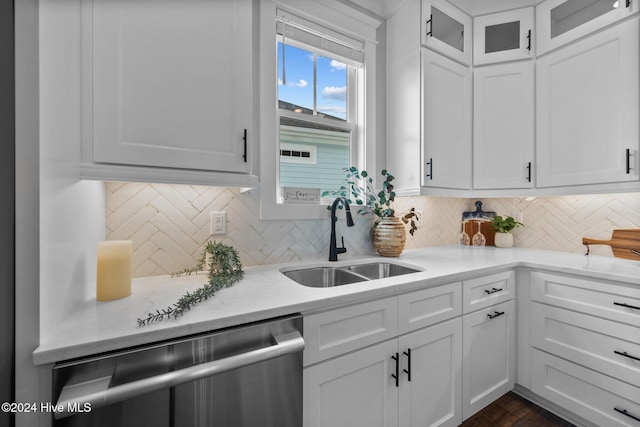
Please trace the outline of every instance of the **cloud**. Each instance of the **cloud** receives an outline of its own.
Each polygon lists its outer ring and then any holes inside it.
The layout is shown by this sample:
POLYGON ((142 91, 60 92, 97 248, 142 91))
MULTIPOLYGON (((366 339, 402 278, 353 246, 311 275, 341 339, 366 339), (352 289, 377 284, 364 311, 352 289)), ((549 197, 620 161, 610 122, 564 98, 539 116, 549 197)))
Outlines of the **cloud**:
MULTIPOLYGON (((287 86, 289 86, 294 87, 292 86, 303 88, 307 86, 308 86, 308 82, 306 80, 302 79, 301 79, 297 82, 293 82, 287 81, 287 86)), ((283 82, 281 78, 278 78, 278 85, 281 86, 283 85, 283 82)))
POLYGON ((347 87, 340 87, 328 86, 323 89, 322 94, 324 97, 341 101, 345 101, 346 99, 347 87))
POLYGON ((330 66, 334 69, 338 70, 342 70, 346 69, 346 64, 338 61, 334 59, 332 59, 330 63, 330 66))

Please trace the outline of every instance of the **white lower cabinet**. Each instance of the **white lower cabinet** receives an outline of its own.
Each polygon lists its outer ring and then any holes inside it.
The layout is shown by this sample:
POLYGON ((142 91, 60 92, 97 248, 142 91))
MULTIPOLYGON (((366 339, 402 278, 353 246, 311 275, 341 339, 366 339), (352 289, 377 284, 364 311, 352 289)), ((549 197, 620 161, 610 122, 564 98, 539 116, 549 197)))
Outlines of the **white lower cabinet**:
POLYGON ((305 338, 307 342, 304 359, 304 427, 389 426, 393 427, 458 426, 466 419, 513 388, 515 377, 515 271, 509 270, 467 280, 423 289, 398 296, 305 316, 305 338))
POLYGON ((461 348, 460 317, 349 354, 306 368, 303 375, 304 389, 304 427, 401 426, 405 427, 432 426, 458 426, 461 422, 461 348))
POLYGON ((592 280, 540 271, 534 271, 530 273, 531 290, 530 313, 531 347, 531 391, 569 411, 600 426, 640 426, 640 301, 640 290, 637 286, 603 280, 592 280))
POLYGON ((305 427, 400 426, 412 427, 437 426, 458 426, 462 420, 461 406, 462 326, 462 282, 456 282, 439 286, 431 287, 398 296, 305 316, 305 347, 303 380, 304 384, 303 410, 305 427))
POLYGON ((463 420, 468 418, 512 389, 515 383, 515 300, 511 300, 485 308, 463 315, 463 362, 462 366, 463 378, 462 408, 463 420))

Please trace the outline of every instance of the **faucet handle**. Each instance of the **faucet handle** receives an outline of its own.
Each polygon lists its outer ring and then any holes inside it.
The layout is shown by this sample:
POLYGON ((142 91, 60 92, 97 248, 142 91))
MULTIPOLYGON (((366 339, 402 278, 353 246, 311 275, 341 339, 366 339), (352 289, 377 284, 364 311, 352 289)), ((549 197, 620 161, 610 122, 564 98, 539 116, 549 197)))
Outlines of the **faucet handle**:
POLYGON ((341 247, 336 248, 338 254, 346 253, 347 251, 347 250, 344 244, 344 236, 341 236, 341 247))

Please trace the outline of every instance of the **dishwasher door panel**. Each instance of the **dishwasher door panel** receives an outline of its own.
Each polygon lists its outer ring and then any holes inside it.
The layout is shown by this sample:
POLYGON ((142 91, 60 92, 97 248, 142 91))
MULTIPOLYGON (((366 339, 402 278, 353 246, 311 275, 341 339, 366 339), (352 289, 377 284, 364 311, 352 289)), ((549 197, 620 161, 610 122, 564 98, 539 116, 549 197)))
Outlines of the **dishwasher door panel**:
POLYGON ((68 408, 89 403, 92 409, 86 413, 71 410, 54 415, 54 427, 135 427, 148 425, 166 427, 300 427, 302 420, 302 350, 304 346, 301 315, 295 315, 182 339, 56 365, 53 371, 54 394, 58 405, 68 408))
POLYGON ((197 426, 228 427, 300 427, 302 422, 302 369, 293 372, 289 367, 302 364, 302 354, 292 354, 217 375, 209 378, 181 385, 175 388, 175 427, 193 427, 197 426))

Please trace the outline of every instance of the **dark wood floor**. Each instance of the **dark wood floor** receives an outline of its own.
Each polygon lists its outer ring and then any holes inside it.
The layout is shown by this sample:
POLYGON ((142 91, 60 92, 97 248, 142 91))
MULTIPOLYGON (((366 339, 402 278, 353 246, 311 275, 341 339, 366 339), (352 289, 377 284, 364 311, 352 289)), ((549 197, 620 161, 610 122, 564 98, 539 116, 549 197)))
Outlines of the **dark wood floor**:
POLYGON ((478 413, 466 420, 460 427, 573 427, 573 424, 566 421, 547 411, 512 392, 509 392, 499 399, 478 413))

